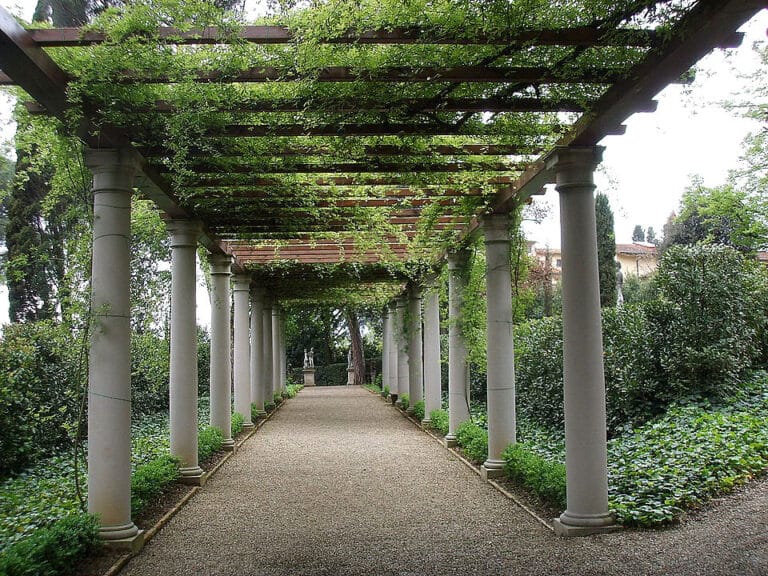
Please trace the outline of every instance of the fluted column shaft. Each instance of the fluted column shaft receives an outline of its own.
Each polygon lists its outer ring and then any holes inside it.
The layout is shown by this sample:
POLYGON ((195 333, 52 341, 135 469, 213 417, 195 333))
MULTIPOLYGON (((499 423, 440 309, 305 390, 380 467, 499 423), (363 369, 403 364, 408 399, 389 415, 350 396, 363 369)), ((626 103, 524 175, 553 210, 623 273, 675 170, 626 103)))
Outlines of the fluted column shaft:
POLYGON ((568 148, 559 146, 547 158, 547 166, 556 174, 556 187, 559 192, 561 215, 563 320, 563 356, 567 491, 567 508, 556 523, 556 532, 563 535, 577 535, 604 530, 614 523, 608 509, 606 419, 599 284, 593 174, 602 154, 601 147, 568 148))
POLYGON ((223 448, 227 450, 234 450, 234 441, 231 435, 231 390, 232 386, 231 343, 230 283, 232 256, 223 254, 211 254, 209 258, 211 269, 211 325, 210 382, 210 425, 220 429, 224 437, 223 448))
POLYGON ((264 414, 265 392, 264 394, 263 377, 263 290, 258 287, 251 287, 251 316, 250 320, 251 340, 250 374, 251 392, 251 400, 259 414, 264 414))
POLYGON ((94 215, 92 249, 92 279, 91 298, 93 317, 90 335, 88 413, 88 511, 99 516, 101 538, 120 541, 140 538, 138 529, 131 518, 131 397, 130 330, 130 225, 133 179, 138 167, 134 155, 128 150, 87 150, 86 163, 93 173, 93 197, 94 215))
POLYGON ((431 420, 430 413, 441 408, 441 370, 440 345, 439 292, 434 286, 426 290, 424 302, 424 347, 423 351, 424 367, 425 413, 424 424, 429 424, 431 420))
POLYGON ((486 261, 487 327, 487 402, 488 424, 488 457, 482 467, 483 474, 487 479, 502 476, 504 463, 502 454, 506 446, 516 442, 515 382, 511 274, 510 257, 509 214, 494 214, 483 218, 482 223, 485 241, 486 261))
POLYGON ((250 277, 246 275, 235 275, 233 286, 234 314, 234 411, 241 414, 244 419, 244 427, 252 427, 251 411, 250 354, 249 332, 250 324, 249 312, 250 294, 250 277))
POLYGON ((469 374, 468 353, 464 336, 460 324, 464 299, 464 293, 468 282, 467 265, 470 253, 467 249, 448 254, 449 274, 449 429, 445 439, 447 445, 452 446, 456 443, 455 433, 461 423, 470 419, 469 404, 469 374))
POLYGON ((414 404, 423 400, 423 352, 421 311, 422 305, 420 288, 412 287, 408 296, 408 319, 409 323, 408 332, 408 356, 409 378, 409 403, 408 412, 412 414, 414 404))

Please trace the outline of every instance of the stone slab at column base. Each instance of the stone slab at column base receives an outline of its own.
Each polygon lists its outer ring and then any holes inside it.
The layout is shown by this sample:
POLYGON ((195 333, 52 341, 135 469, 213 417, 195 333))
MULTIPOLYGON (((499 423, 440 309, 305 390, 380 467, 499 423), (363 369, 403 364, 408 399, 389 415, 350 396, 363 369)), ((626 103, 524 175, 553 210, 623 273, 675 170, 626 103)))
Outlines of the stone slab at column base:
POLYGON ((242 428, 243 428, 244 431, 249 431, 254 429, 255 428, 255 424, 251 423, 245 423, 242 428))
POLYGON ((145 533, 143 530, 139 530, 137 534, 128 538, 112 539, 107 539, 102 536, 102 542, 104 546, 111 550, 136 554, 143 548, 145 541, 145 533))
POLYGON ((406 414, 411 415, 414 413, 414 408, 413 406, 409 406, 406 410, 406 414))
POLYGON ((421 421, 421 425, 422 429, 426 430, 431 429, 431 420, 430 418, 426 418, 421 421))
POLYGON ((199 486, 203 486, 207 480, 207 474, 203 469, 198 466, 191 468, 184 468, 180 470, 180 475, 178 479, 179 482, 186 485, 199 486))
POLYGON ((504 462, 502 461, 488 460, 480 467, 482 479, 486 481, 499 478, 505 475, 503 467, 504 462))
POLYGON ((354 369, 348 367, 347 371, 348 375, 347 384, 348 386, 356 384, 355 383, 355 378, 354 369))
POLYGON ((455 435, 450 434, 444 437, 444 443, 447 449, 448 448, 453 448, 458 446, 458 443, 456 438, 455 435))
POLYGON ((560 537, 579 537, 600 534, 606 534, 621 531, 623 527, 614 523, 612 517, 606 518, 606 524, 586 525, 580 526, 564 523, 561 518, 553 519, 553 526, 555 534, 560 537))
POLYGON ((223 442, 222 445, 221 449, 225 451, 229 451, 234 452, 236 451, 236 447, 235 443, 233 439, 230 439, 223 442))

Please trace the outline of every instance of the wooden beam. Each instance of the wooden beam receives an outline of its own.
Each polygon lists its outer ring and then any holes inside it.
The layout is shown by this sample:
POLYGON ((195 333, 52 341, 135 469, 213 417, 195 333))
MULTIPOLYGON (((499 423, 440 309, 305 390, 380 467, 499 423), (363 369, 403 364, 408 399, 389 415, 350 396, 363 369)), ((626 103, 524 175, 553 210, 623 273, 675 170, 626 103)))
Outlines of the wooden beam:
MULTIPOLYGON (((312 185, 322 187, 351 186, 401 186, 405 189, 409 189, 415 185, 406 181, 401 177, 393 176, 376 177, 362 176, 336 176, 311 179, 307 182, 293 182, 288 184, 292 189, 299 190, 299 187, 312 185)), ((219 176, 212 177, 202 177, 189 184, 185 189, 193 191, 200 188, 211 187, 234 188, 285 187, 286 183, 277 178, 259 178, 243 179, 234 184, 230 179, 219 176)), ((493 176, 475 184, 506 185, 514 183, 516 179, 510 176, 493 176)), ((463 181, 450 177, 446 177, 440 181, 438 185, 465 185, 463 181)))
MULTIPOLYGON (((465 37, 449 35, 439 29, 427 29, 414 27, 358 32, 352 31, 320 39, 320 43, 335 44, 423 44, 520 46, 525 45, 598 46, 632 46, 643 47, 657 45, 660 39, 654 30, 621 29, 604 32, 591 27, 577 27, 548 30, 519 30, 501 31, 496 35, 470 34, 465 37)), ((149 43, 159 42, 168 44, 191 45, 209 45, 230 43, 241 40, 261 44, 289 44, 296 39, 289 28, 281 26, 245 26, 233 33, 212 26, 182 31, 175 28, 158 28, 156 34, 138 38, 149 43)), ((86 46, 105 42, 106 34, 96 31, 86 31, 79 28, 29 29, 29 35, 42 47, 86 46)))
POLYGON ((480 162, 412 163, 362 163, 350 162, 321 164, 299 163, 292 164, 258 166, 254 165, 224 165, 211 162, 190 164, 187 169, 196 174, 249 174, 253 175, 270 174, 314 174, 347 173, 360 174, 369 173, 437 173, 474 172, 509 172, 522 171, 528 165, 524 163, 492 162, 480 162))

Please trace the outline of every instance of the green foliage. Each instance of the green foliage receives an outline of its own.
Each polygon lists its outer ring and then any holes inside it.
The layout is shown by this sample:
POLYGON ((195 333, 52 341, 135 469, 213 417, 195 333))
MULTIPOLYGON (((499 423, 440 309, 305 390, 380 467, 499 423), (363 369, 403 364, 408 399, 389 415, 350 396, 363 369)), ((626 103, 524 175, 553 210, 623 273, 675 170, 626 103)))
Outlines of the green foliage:
POLYGON ((363 385, 363 387, 369 390, 378 394, 382 394, 382 389, 377 385, 372 383, 368 383, 363 385))
POLYGON ((390 393, 390 391, 389 386, 385 386, 382 390, 381 393, 384 398, 385 398, 389 397, 390 393))
POLYGON ((141 414, 148 414, 168 409, 169 403, 170 351, 170 342, 152 332, 133 333, 131 340, 131 368, 132 410, 135 417, 141 414))
POLYGON ((409 394, 405 393, 403 394, 399 394, 397 403, 398 402, 403 410, 407 410, 410 404, 409 403, 409 394))
POLYGON ((663 308, 656 315, 655 320, 665 322, 656 328, 662 341, 658 351, 660 364, 668 376, 669 385, 677 397, 689 394, 719 395, 733 388, 758 355, 757 345, 758 331, 766 315, 765 300, 759 301, 761 293, 765 294, 764 273, 732 248, 714 245, 670 246, 661 260, 657 276, 663 308))
POLYGON ((204 327, 197 327, 197 359, 198 397, 208 397, 210 393, 210 336, 204 327))
POLYGON ((502 457, 505 462, 504 471, 510 478, 536 494, 551 505, 562 510, 566 509, 566 472, 565 465, 559 462, 554 462, 546 459, 523 443, 518 443, 507 447, 503 453, 502 457))
POLYGON ((260 419, 264 415, 260 413, 258 408, 256 404, 252 402, 251 407, 251 419, 254 424, 260 419))
POLYGON ((238 412, 234 412, 231 417, 231 433, 233 438, 243 430, 244 420, 244 416, 238 412))
POLYGON ((613 213, 606 195, 599 193, 595 195, 595 209, 596 221, 600 300, 602 307, 615 306, 617 298, 616 269, 615 260, 616 249, 613 213))
POLYGON ((223 442, 223 434, 221 430, 212 426, 205 426, 199 430, 198 445, 198 461, 202 463, 209 459, 214 453, 220 450, 223 442))
POLYGON ((72 334, 66 326, 46 321, 5 327, 0 352, 0 478, 65 445, 73 431, 79 410, 79 396, 78 345, 72 341, 72 334))
POLYGON ((283 401, 283 396, 281 391, 278 391, 273 393, 273 402, 275 406, 279 406, 283 401))
POLYGON ((471 421, 465 421, 456 429, 456 436, 457 444, 462 448, 464 453, 470 461, 476 464, 481 464, 487 459, 488 449, 488 440, 487 431, 471 421))
POLYGON ((421 400, 414 403, 413 408, 413 413, 414 417, 420 421, 424 419, 425 413, 425 401, 421 400))
POLYGON ((74 573, 78 561, 95 551, 100 544, 98 534, 98 521, 94 516, 83 514, 69 516, 37 531, 29 537, 8 547, 0 552, 0 574, 7 576, 56 576, 74 573))
POLYGON ((657 287, 655 281, 655 275, 645 277, 641 277, 634 274, 625 274, 622 290, 625 304, 635 304, 653 301, 657 298, 657 287))
POLYGON ((684 510, 694 508, 712 497, 729 491, 768 469, 768 430, 765 425, 768 414, 768 378, 763 374, 752 390, 742 391, 740 399, 731 399, 726 407, 712 407, 705 404, 673 408, 664 416, 648 423, 628 436, 609 442, 609 491, 611 508, 620 522, 631 525, 650 526, 669 523, 678 519, 684 510))
POLYGON ((317 386, 334 386, 345 385, 347 381, 347 362, 327 365, 316 365, 315 381, 317 386))
POLYGON ((270 413, 275 410, 276 406, 274 402, 266 402, 264 406, 265 412, 270 413))
POLYGON ((286 388, 286 392, 287 398, 293 398, 305 387, 301 384, 288 384, 286 388))
POLYGON ((443 436, 447 435, 449 426, 448 411, 441 409, 431 411, 430 416, 430 427, 434 430, 438 432, 443 436))
POLYGON ((134 517, 143 509, 146 504, 160 496, 179 476, 179 459, 166 455, 137 466, 131 478, 131 512, 134 517))

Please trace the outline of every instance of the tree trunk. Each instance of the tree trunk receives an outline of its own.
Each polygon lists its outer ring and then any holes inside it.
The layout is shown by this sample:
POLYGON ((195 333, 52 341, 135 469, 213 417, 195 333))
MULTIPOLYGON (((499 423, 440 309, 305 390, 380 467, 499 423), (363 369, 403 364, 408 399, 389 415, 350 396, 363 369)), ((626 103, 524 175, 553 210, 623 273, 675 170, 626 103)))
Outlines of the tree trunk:
POLYGON ((360 325, 358 316, 355 310, 351 309, 347 309, 346 313, 350 336, 352 355, 352 359, 354 370, 354 385, 363 385, 365 381, 365 361, 362 338, 360 330, 360 325))

